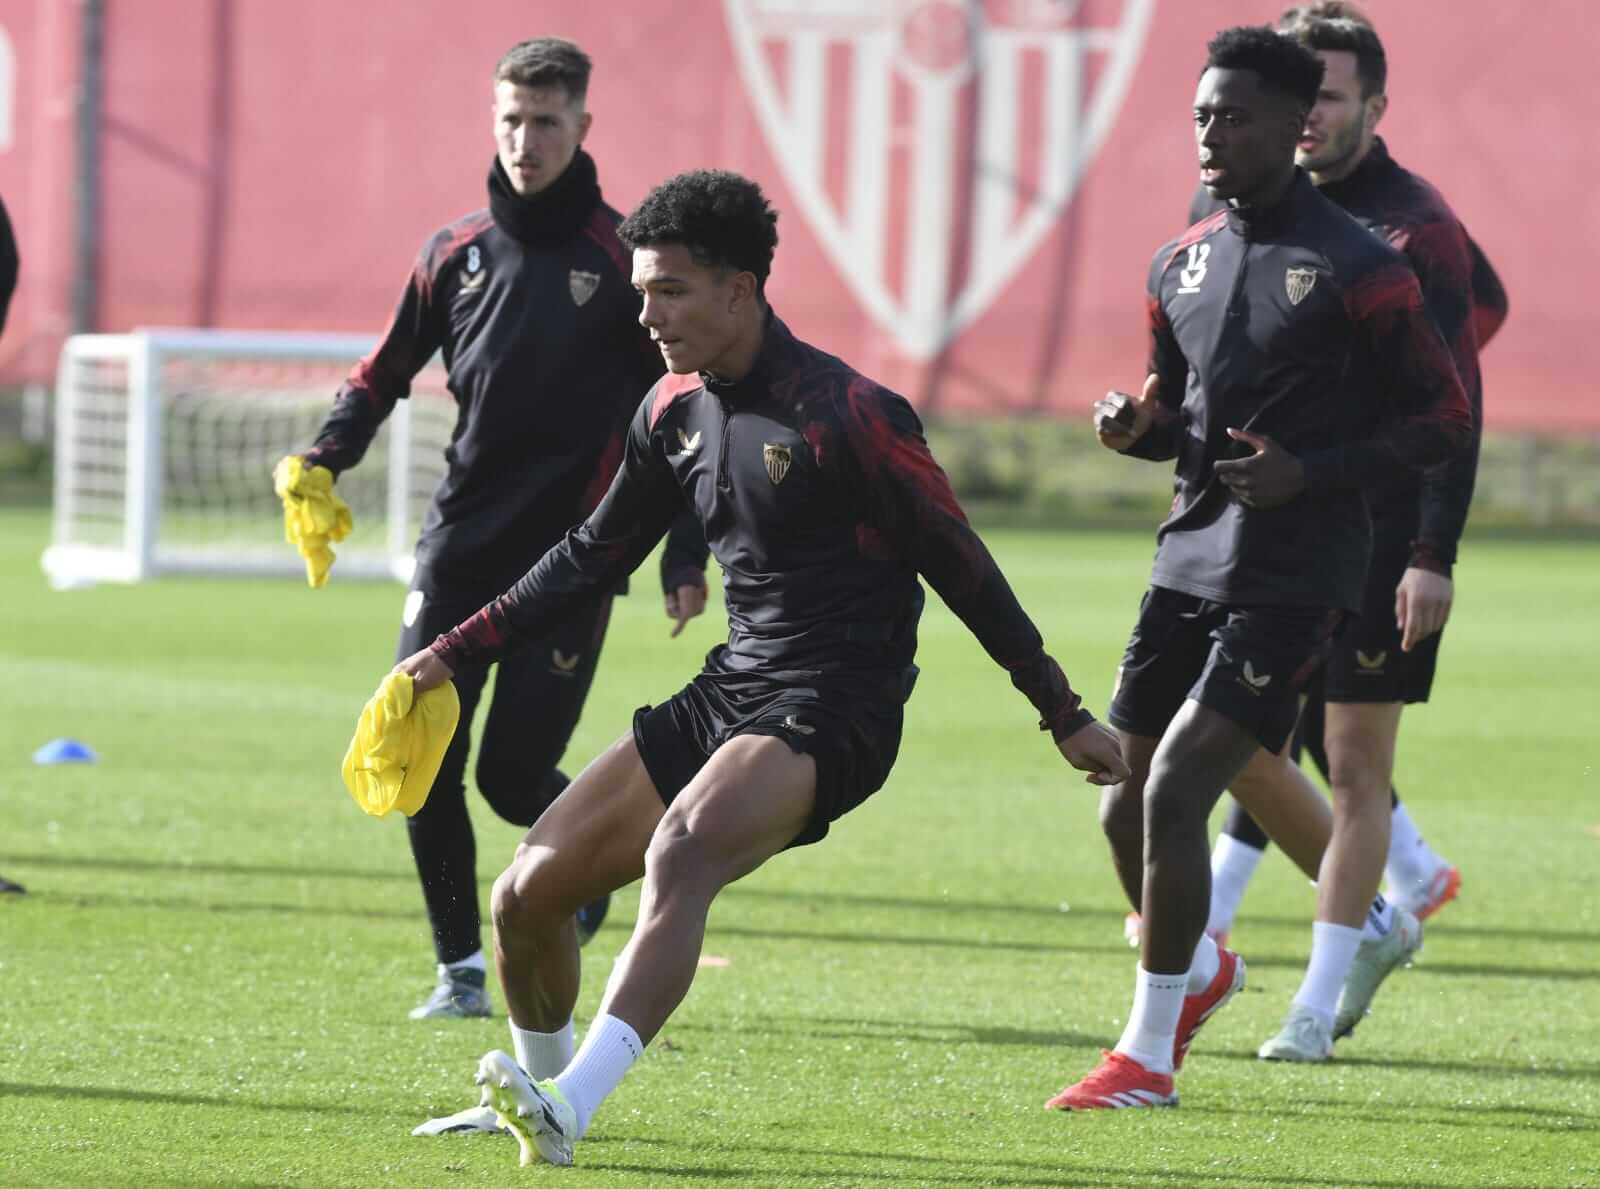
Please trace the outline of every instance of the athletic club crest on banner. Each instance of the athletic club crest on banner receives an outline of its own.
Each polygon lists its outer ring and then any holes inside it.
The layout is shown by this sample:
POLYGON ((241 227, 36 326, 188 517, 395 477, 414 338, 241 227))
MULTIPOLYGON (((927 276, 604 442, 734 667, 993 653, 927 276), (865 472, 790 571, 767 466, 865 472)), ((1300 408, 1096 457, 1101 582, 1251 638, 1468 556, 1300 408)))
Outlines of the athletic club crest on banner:
POLYGON ((796 201, 834 265, 875 323, 913 359, 930 359, 989 307, 1054 226, 1115 120, 1150 23, 1155 0, 826 0, 723 0, 742 76, 772 153, 796 201))

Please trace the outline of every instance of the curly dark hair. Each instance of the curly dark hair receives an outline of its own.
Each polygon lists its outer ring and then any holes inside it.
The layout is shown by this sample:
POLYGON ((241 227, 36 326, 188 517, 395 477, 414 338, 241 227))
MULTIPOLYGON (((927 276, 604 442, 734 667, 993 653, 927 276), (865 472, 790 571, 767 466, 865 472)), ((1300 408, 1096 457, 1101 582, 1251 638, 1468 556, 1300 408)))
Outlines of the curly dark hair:
POLYGON ((1324 75, 1324 64, 1311 50, 1270 26, 1235 26, 1219 32, 1208 44, 1208 56, 1205 68, 1248 70, 1256 73, 1263 88, 1291 98, 1307 110, 1314 106, 1324 75))
POLYGON ((1357 75, 1360 81, 1363 99, 1385 93, 1387 69, 1385 50, 1377 33, 1370 25, 1345 18, 1306 18, 1281 28, 1282 34, 1295 40, 1313 51, 1348 52, 1354 55, 1357 75))
POLYGON ((655 187, 619 225, 616 233, 629 250, 682 243, 698 265, 747 271, 755 275, 759 292, 764 292, 778 238, 776 230, 777 214, 755 182, 729 171, 698 170, 680 174, 655 187))

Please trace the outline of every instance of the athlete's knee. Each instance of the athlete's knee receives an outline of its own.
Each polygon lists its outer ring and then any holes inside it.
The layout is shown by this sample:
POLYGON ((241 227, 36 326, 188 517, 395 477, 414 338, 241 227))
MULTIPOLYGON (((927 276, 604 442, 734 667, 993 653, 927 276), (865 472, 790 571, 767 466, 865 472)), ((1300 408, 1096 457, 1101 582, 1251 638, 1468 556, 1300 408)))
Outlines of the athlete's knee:
POLYGON ((706 861, 715 854, 707 839, 693 827, 689 814, 678 811, 678 807, 669 807, 654 832, 646 849, 645 862, 647 877, 658 891, 680 887, 705 870, 706 861))
POLYGON ((1387 751, 1384 740, 1374 733, 1352 730, 1329 737, 1327 741, 1329 776, 1336 802, 1370 802, 1388 807, 1390 790, 1391 765, 1385 758, 1387 751))
POLYGON ((547 848, 532 848, 519 845, 515 859, 496 879, 491 892, 491 913, 497 929, 520 931, 547 921, 560 921, 570 914, 567 908, 560 862, 555 853, 547 848))
POLYGON ((721 837, 708 817, 676 801, 666 812, 654 830, 645 852, 645 872, 658 900, 680 894, 712 895, 732 877, 728 874, 736 865, 729 841, 721 837))
POLYGON ((1105 836, 1114 847, 1121 845, 1142 846, 1144 823, 1144 807, 1141 782, 1131 779, 1107 789, 1102 795, 1099 808, 1099 822, 1105 836))
POLYGON ((1102 830, 1115 847, 1120 841, 1131 840, 1134 845, 1142 845, 1144 814, 1144 791, 1149 777, 1151 761, 1156 741, 1123 731, 1119 733, 1124 757, 1130 768, 1128 779, 1106 789, 1102 794, 1099 807, 1099 819, 1102 830))

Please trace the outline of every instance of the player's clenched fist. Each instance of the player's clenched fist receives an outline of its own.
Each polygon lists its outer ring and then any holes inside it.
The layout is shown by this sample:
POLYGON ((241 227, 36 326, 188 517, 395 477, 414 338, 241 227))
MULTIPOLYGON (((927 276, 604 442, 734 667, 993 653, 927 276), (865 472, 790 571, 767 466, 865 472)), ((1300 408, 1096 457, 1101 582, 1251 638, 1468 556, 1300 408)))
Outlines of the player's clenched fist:
POLYGON ((1093 406, 1096 433, 1102 445, 1110 449, 1119 451, 1127 449, 1146 433, 1155 420, 1158 377, 1150 373, 1145 381, 1141 394, 1137 397, 1116 391, 1109 392, 1093 406))
POLYGON ((442 661, 430 647, 409 656, 396 664, 393 671, 408 674, 413 680, 414 694, 420 694, 450 680, 454 674, 452 669, 442 661))
POLYGON ((1115 732, 1097 720, 1088 724, 1058 743, 1059 751, 1073 767, 1088 773, 1087 782, 1096 785, 1114 785, 1130 777, 1130 770, 1123 757, 1119 740, 1115 732))

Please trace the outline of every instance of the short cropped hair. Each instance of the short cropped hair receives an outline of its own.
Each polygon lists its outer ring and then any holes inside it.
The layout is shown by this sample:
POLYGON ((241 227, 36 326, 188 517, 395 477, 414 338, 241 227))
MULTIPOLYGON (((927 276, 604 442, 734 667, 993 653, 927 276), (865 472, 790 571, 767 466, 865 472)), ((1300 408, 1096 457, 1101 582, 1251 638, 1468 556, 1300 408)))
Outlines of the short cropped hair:
POLYGON ((1307 20, 1343 20, 1373 28, 1372 21, 1360 7, 1345 0, 1315 0, 1310 3, 1296 4, 1285 9, 1277 22, 1280 30, 1307 20))
POLYGON ((1263 88, 1290 97, 1307 110, 1314 106, 1324 75, 1324 64, 1311 50, 1269 26, 1240 26, 1222 30, 1209 42, 1206 68, 1248 70, 1257 74, 1263 88))
POLYGON ((1283 35, 1292 38, 1313 51, 1348 52, 1354 55, 1357 76, 1361 84, 1363 99, 1385 93, 1387 69, 1385 50, 1377 33, 1371 26, 1346 19, 1321 19, 1311 18, 1281 27, 1283 35))
POLYGON ((505 53, 496 65, 494 83, 506 82, 532 88, 563 87, 571 100, 580 101, 585 98, 592 68, 591 60, 580 47, 569 41, 557 38, 539 38, 518 43, 505 53))
POLYGON ((756 276, 759 292, 764 291, 778 238, 776 230, 777 214, 755 182, 729 171, 698 170, 680 174, 655 187, 617 227, 618 236, 629 250, 675 244, 686 246, 697 265, 746 271, 756 276))

